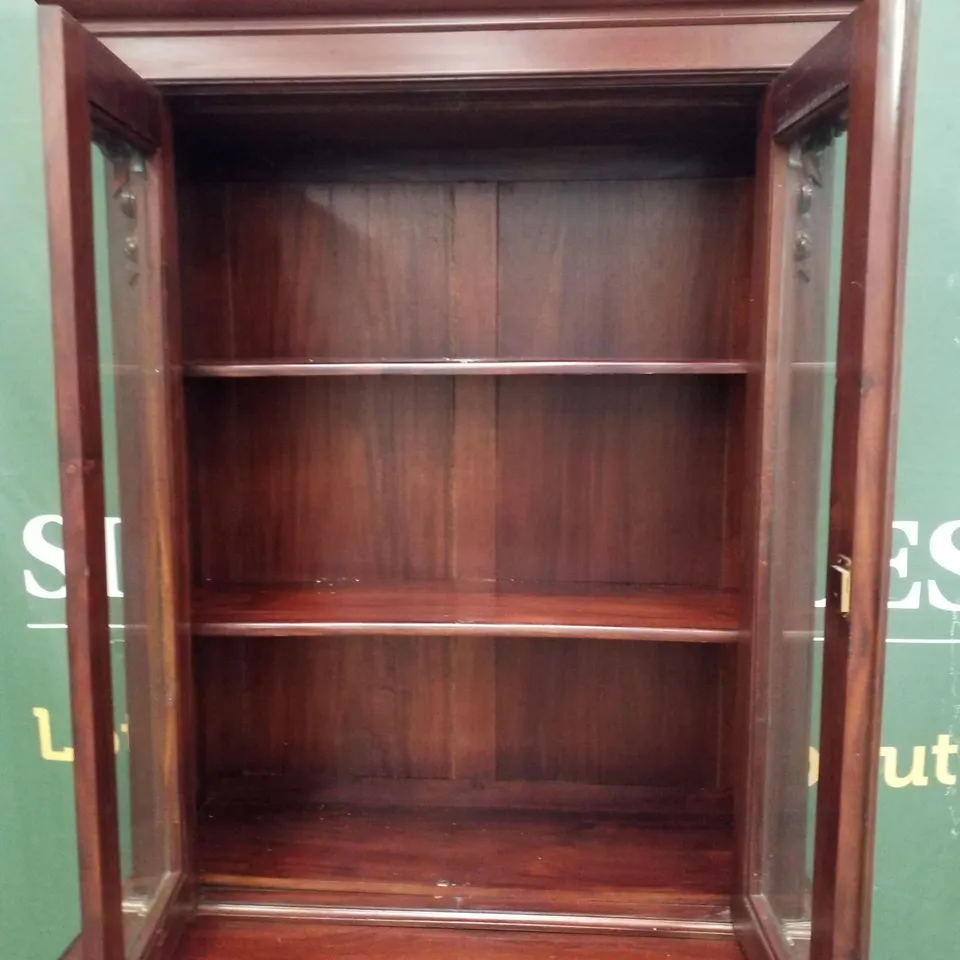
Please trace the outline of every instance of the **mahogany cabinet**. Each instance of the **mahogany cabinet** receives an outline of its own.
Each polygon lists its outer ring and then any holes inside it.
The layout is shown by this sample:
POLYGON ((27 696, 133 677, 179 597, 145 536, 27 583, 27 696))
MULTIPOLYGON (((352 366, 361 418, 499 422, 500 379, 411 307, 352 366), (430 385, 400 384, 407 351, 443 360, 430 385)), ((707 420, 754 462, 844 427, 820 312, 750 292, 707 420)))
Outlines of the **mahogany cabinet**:
POLYGON ((83 926, 69 955, 87 960, 130 958, 654 958, 850 960, 867 956, 898 356, 914 22, 910 0, 568 3, 559 0, 75 0, 39 11, 83 926), (120 586, 107 573, 103 519, 120 536, 120 586))

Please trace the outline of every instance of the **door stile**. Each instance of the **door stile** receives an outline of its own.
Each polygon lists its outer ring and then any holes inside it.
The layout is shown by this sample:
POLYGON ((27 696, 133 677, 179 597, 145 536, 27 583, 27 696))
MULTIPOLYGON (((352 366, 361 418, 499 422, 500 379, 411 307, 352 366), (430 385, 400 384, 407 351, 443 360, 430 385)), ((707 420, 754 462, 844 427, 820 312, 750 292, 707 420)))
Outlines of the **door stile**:
POLYGON ((847 191, 842 257, 836 405, 831 482, 829 565, 843 555, 851 558, 852 596, 849 618, 840 614, 838 578, 830 578, 826 611, 820 771, 815 849, 811 960, 852 960, 869 955, 873 862, 891 532, 906 225, 917 8, 907 0, 879 0, 864 4, 855 12, 849 100, 847 191))
POLYGON ((743 715, 738 725, 744 760, 736 818, 734 919, 742 946, 749 960, 787 959, 787 945, 771 912, 766 908, 759 890, 764 772, 766 768, 767 738, 771 568, 778 425, 781 415, 777 370, 781 345, 785 260, 781 242, 788 216, 787 150, 774 139, 775 118, 772 99, 768 94, 760 106, 755 203, 754 251, 750 325, 752 340, 749 350, 751 365, 747 387, 747 409, 751 418, 748 433, 749 486, 745 492, 745 518, 754 538, 745 556, 743 631, 748 640, 740 649, 740 685, 748 694, 741 699, 743 715))
POLYGON ((125 956, 159 957, 171 948, 193 898, 190 876, 190 754, 184 749, 190 717, 188 569, 185 538, 182 389, 180 378, 178 311, 175 200, 169 120, 160 94, 61 9, 39 10, 53 309, 54 347, 67 583, 67 614, 80 874, 82 933, 69 949, 84 960, 119 960, 125 956), (124 920, 111 666, 107 562, 104 538, 105 470, 98 319, 91 149, 98 136, 117 137, 143 153, 146 175, 143 202, 147 227, 139 242, 147 254, 138 258, 138 288, 128 287, 120 260, 111 260, 111 301, 126 303, 135 324, 113 329, 112 350, 124 402, 118 408, 120 511, 128 520, 124 543, 145 546, 128 572, 124 550, 124 618, 128 626, 127 670, 158 691, 149 701, 163 706, 150 718, 146 702, 127 703, 139 734, 152 725, 161 732, 155 819, 149 820, 152 789, 141 763, 145 753, 131 754, 131 791, 144 800, 147 824, 168 852, 166 860, 152 838, 131 837, 134 860, 144 859, 146 875, 157 876, 153 903, 138 931, 124 920))
POLYGON ((105 513, 90 161, 91 121, 86 89, 84 46, 71 21, 55 8, 39 11, 42 75, 43 121, 50 245, 55 380, 66 575, 69 586, 66 599, 74 760, 75 801, 79 847, 82 953, 84 960, 115 960, 123 955, 120 866, 109 631, 104 530, 105 513))

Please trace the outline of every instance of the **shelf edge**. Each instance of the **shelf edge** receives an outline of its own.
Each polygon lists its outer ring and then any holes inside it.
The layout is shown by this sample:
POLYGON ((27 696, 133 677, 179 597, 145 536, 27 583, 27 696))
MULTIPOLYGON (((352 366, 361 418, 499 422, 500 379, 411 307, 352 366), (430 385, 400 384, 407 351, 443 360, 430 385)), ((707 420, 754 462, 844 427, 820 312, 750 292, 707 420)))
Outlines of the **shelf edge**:
POLYGON ((201 361, 184 364, 184 377, 196 379, 209 378, 235 379, 245 378, 333 376, 443 375, 449 376, 564 375, 740 375, 748 373, 749 362, 739 360, 657 361, 597 360, 516 360, 462 359, 464 360, 303 362, 288 361, 242 362, 201 361))
POLYGON ((737 628, 703 628, 545 624, 514 624, 479 622, 470 623, 338 621, 267 621, 233 622, 208 621, 191 624, 194 636, 213 637, 292 637, 369 635, 410 636, 477 636, 510 638, 597 639, 657 642, 712 643, 733 643, 742 636, 737 628))

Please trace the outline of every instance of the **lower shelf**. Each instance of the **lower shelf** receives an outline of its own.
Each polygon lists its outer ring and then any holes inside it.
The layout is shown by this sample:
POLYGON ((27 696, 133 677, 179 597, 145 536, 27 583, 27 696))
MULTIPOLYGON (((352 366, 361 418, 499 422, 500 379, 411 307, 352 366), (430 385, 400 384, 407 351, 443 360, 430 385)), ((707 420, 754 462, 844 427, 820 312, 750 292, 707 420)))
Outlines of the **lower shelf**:
POLYGON ((474 931, 418 929, 268 921, 251 921, 199 918, 188 927, 174 960, 319 960, 514 960, 743 960, 734 940, 710 940, 606 935, 508 934, 474 931))
POLYGON ((691 923, 715 921, 725 916, 731 892, 731 830, 722 820, 681 813, 589 813, 555 810, 412 807, 384 807, 287 799, 271 803, 228 801, 207 804, 200 814, 198 862, 201 881, 212 901, 255 891, 265 903, 350 904, 380 908, 526 912, 628 917, 663 917, 691 923))
POLYGON ((536 583, 505 581, 451 581, 372 584, 349 581, 327 581, 298 585, 235 584, 194 588, 192 630, 198 636, 297 636, 373 634, 377 635, 551 637, 728 643, 738 640, 737 595, 731 591, 676 587, 628 587, 623 585, 536 583))

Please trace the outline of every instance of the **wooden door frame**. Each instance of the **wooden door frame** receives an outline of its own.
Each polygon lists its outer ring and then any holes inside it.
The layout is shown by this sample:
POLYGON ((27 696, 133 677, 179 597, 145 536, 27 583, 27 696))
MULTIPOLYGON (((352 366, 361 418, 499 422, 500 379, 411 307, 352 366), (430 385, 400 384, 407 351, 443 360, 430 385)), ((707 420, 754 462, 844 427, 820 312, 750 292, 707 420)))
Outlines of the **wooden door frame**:
MULTIPOLYGON (((155 268, 143 270, 146 294, 162 316, 176 305, 170 296, 175 258, 167 120, 162 97, 58 7, 39 11, 43 124, 51 272, 54 363, 67 593, 66 599, 82 934, 67 952, 87 960, 119 960, 125 955, 104 530, 105 505, 92 195, 92 149, 95 128, 111 132, 148 154, 147 206, 150 245, 157 255, 155 268)), ((163 718, 177 760, 166 767, 163 794, 173 830, 171 871, 158 890, 151 916, 132 944, 139 955, 154 955, 168 936, 190 886, 186 882, 189 821, 184 818, 184 777, 181 722, 188 680, 185 632, 181 627, 185 579, 183 561, 176 555, 167 567, 170 580, 163 585, 174 599, 173 620, 177 624, 160 654, 170 663, 172 707, 163 718)), ((164 491, 174 503, 181 480, 173 434, 162 429, 150 439, 159 460, 169 465, 164 491)), ((177 395, 171 369, 160 392, 163 422, 176 424, 177 395)), ((167 359, 176 353, 176 343, 166 343, 167 359)))
MULTIPOLYGON (((846 106, 849 116, 840 307, 841 316, 831 473, 830 538, 823 570, 841 554, 853 559, 853 605, 849 619, 839 615, 837 586, 831 583, 826 616, 811 943, 810 960, 841 960, 869 955, 873 859, 893 498, 907 216, 918 10, 913 0, 866 0, 855 12, 772 85, 762 113, 758 166, 758 258, 755 326, 764 330, 764 370, 773 365, 780 346, 776 318, 782 315, 784 276, 783 232, 787 217, 787 144, 793 135, 846 106)), ((777 403, 772 377, 768 375, 754 387, 769 394, 755 441, 755 457, 762 463, 753 508, 757 519, 753 581, 755 645, 741 676, 749 685, 752 722, 748 723, 747 786, 738 819, 744 856, 739 884, 745 895, 734 907, 749 957, 789 960, 791 955, 777 919, 759 886, 766 722, 769 709, 764 693, 769 659, 769 591, 777 403)))

